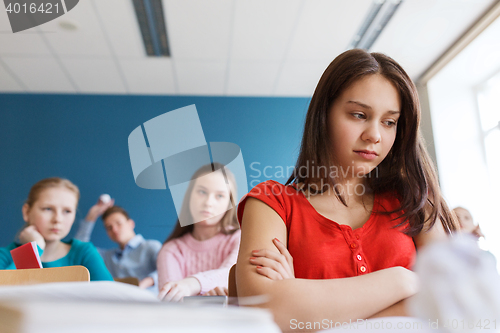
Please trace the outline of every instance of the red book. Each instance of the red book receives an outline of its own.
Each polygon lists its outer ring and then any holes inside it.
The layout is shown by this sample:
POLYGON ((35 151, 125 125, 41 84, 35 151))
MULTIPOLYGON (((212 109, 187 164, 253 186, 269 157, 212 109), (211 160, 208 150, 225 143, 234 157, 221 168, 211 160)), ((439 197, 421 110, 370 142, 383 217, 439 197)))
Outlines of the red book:
POLYGON ((10 251, 12 257, 15 265, 17 269, 26 269, 39 268, 43 268, 38 251, 37 245, 35 241, 27 243, 14 249, 10 251))

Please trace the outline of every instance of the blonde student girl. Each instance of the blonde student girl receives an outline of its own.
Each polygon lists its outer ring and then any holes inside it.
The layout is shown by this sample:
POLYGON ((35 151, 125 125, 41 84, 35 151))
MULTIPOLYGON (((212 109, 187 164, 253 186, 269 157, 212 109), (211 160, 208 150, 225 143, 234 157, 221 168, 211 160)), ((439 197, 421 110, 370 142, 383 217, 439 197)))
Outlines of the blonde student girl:
POLYGON ((68 235, 73 224, 80 195, 78 187, 68 180, 55 177, 41 180, 32 187, 22 208, 22 214, 26 225, 19 235, 19 242, 14 242, 5 248, 0 248, 0 269, 16 269, 10 254, 11 250, 23 244, 34 241, 37 243, 43 268, 79 265, 85 266, 89 271, 91 280, 113 280, 96 248, 91 244, 74 239, 67 241, 61 240, 68 235))
POLYGON ((417 249, 430 241, 444 237, 456 228, 454 219, 441 195, 436 175, 419 132, 420 108, 416 87, 401 66, 388 56, 356 49, 344 52, 329 65, 320 79, 310 103, 305 123, 300 153, 293 174, 285 185, 270 181, 259 184, 239 203, 238 214, 241 222, 242 238, 236 270, 236 281, 238 296, 268 295, 270 301, 262 306, 271 308, 277 322, 284 331, 293 329, 294 325, 317 322, 340 323, 378 316, 405 315, 404 300, 417 292, 417 279, 411 269, 417 249))
POLYGON ((206 294, 215 295, 227 295, 228 274, 230 269, 236 262, 240 240, 240 233, 236 216, 235 202, 236 194, 236 184, 234 176, 229 170, 218 163, 201 167, 196 171, 191 180, 185 195, 177 223, 175 228, 164 244, 158 255, 157 266, 160 291, 159 298, 168 301, 179 301, 185 296, 202 295, 206 294), (185 226, 181 227, 181 220, 185 226))

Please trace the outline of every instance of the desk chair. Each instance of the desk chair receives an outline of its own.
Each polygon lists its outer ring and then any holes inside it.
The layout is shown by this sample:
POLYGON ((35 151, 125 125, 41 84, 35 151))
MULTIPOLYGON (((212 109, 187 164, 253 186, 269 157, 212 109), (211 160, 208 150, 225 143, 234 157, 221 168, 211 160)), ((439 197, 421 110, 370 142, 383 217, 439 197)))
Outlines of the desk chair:
POLYGON ((83 266, 65 266, 63 267, 46 268, 26 269, 4 270, 0 270, 0 285, 24 285, 59 282, 90 282, 90 276, 87 268, 83 266))
POLYGON ((138 278, 134 277, 126 277, 122 278, 114 278, 114 281, 123 283, 130 284, 135 286, 139 286, 139 282, 138 278))
POLYGON ((237 298, 236 276, 236 264, 234 264, 231 268, 229 272, 228 281, 228 296, 232 299, 237 300, 231 304, 238 305, 237 298))

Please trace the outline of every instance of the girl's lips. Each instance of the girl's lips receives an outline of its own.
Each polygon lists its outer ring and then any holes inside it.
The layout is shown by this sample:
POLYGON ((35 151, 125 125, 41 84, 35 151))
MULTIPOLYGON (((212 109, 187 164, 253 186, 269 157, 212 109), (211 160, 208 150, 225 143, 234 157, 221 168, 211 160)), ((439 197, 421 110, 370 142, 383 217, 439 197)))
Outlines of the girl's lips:
POLYGON ((377 156, 377 154, 373 152, 361 151, 356 151, 354 152, 363 158, 368 160, 372 160, 376 158, 377 156))

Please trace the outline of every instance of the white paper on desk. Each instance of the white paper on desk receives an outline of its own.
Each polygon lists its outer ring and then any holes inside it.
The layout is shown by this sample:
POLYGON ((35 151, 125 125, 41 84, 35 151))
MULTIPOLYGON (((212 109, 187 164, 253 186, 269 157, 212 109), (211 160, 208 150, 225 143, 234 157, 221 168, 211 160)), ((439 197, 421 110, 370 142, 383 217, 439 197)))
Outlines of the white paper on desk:
POLYGON ((419 276, 420 282, 419 292, 409 299, 409 307, 412 314, 426 321, 439 322, 439 328, 447 332, 459 332, 496 331, 500 322, 500 277, 497 272, 495 259, 491 253, 479 249, 476 240, 467 236, 455 236, 446 240, 428 245, 419 252, 415 269, 419 276), (483 330, 479 329, 478 324, 483 325, 483 330), (489 329, 484 329, 488 323, 489 329))
POLYGON ((55 301, 59 300, 70 301, 125 301, 150 302, 157 303, 160 301, 151 293, 135 286, 117 282, 109 281, 98 281, 94 282, 63 282, 32 285, 6 286, 0 286, 0 301, 13 300, 28 300, 32 301, 37 300, 51 300, 55 301))
POLYGON ((0 287, 0 332, 45 333, 133 333, 173 332, 194 333, 204 332, 215 333, 255 333, 280 333, 279 327, 273 321, 271 313, 265 310, 241 307, 190 307, 175 303, 160 302, 153 294, 137 287, 116 282, 102 281, 100 282, 69 282, 23 286, 8 286, 0 287))
POLYGON ((85 302, 71 301, 28 301, 24 300, 6 303, 0 302, 0 332, 6 332, 6 328, 10 328, 12 332, 35 333, 146 333, 160 332, 205 333, 280 333, 278 326, 273 322, 271 314, 265 310, 240 307, 194 307, 184 306, 178 303, 124 302, 99 302, 89 301, 85 302))

